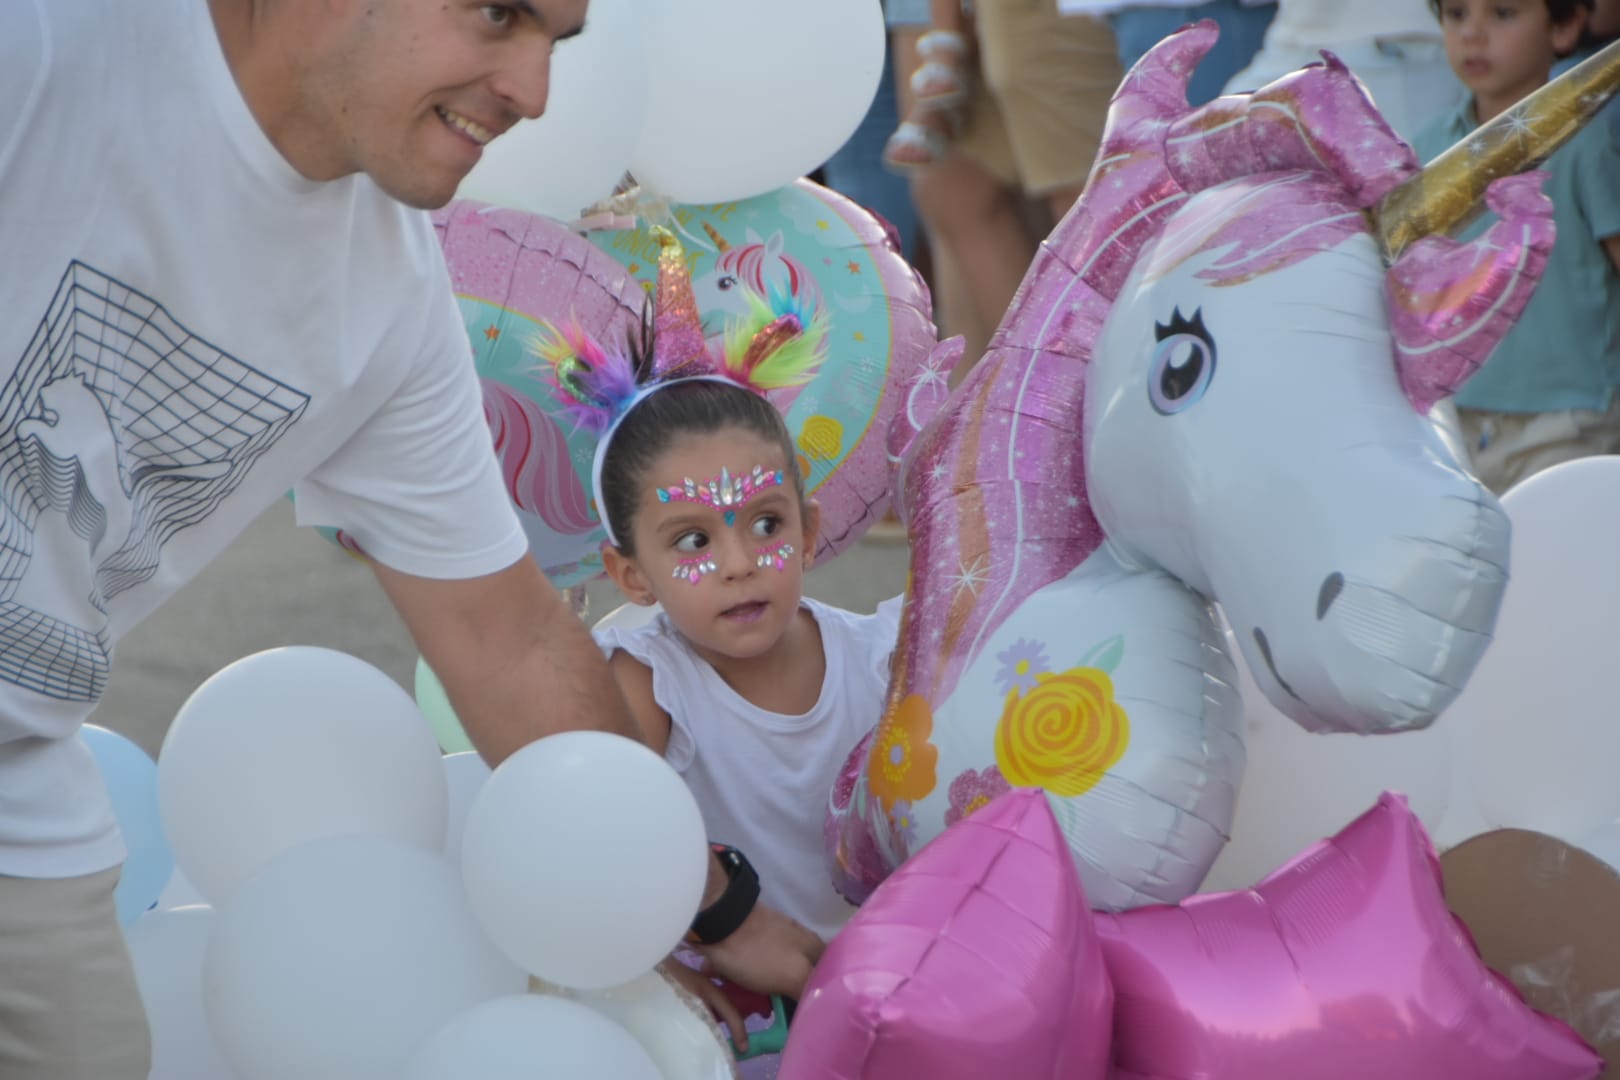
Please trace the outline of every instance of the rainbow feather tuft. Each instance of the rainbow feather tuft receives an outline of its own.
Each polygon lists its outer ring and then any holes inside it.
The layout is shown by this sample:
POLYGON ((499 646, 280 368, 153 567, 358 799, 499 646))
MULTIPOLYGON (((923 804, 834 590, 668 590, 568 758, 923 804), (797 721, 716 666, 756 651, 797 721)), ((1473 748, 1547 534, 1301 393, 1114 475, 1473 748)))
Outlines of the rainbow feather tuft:
POLYGON ((610 426, 615 415, 638 391, 635 361, 626 350, 615 351, 604 347, 575 323, 564 329, 543 321, 531 344, 532 351, 542 360, 550 384, 566 415, 579 427, 600 434, 610 426))
POLYGON ((803 385, 812 379, 823 359, 827 333, 826 316, 813 311, 805 299, 782 292, 773 286, 768 298, 749 291, 745 296, 749 313, 728 325, 725 335, 722 374, 759 393, 782 388, 803 385))

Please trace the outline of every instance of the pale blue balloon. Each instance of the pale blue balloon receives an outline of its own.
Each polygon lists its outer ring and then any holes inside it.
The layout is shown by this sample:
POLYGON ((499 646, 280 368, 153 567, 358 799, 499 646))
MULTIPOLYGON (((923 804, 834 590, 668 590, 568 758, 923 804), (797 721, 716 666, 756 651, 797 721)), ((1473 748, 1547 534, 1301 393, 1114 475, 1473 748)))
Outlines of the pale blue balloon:
POLYGON ((127 926, 154 905, 175 870, 173 856, 162 826, 158 805, 156 763, 139 746, 123 736, 100 726, 85 724, 79 735, 94 757, 101 771, 128 853, 114 897, 120 924, 127 926))

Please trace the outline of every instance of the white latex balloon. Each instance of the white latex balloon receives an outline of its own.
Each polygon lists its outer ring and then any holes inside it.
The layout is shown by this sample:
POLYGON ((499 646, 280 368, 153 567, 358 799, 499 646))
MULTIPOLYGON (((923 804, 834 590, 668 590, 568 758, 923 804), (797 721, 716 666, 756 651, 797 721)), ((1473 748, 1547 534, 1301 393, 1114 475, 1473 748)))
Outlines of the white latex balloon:
POLYGON ((551 86, 544 115, 535 120, 524 120, 484 148, 481 159, 460 185, 457 195, 571 221, 587 206, 611 194, 630 164, 647 111, 648 73, 640 21, 644 18, 642 0, 591 0, 584 33, 557 46, 552 59, 551 86))
POLYGON ((471 1005, 523 989, 527 979, 490 943, 472 917, 455 871, 441 856, 382 836, 355 835, 318 840, 280 855, 244 883, 220 909, 204 967, 207 1013, 220 1047, 243 1080, 396 1080, 427 1036, 471 1005))
POLYGON ((1464 761, 1478 805, 1491 826, 1537 830, 1578 845, 1600 824, 1620 817, 1620 786, 1614 782, 1616 762, 1620 762, 1620 723, 1616 723, 1613 682, 1616 653, 1615 613, 1620 610, 1620 563, 1615 560, 1615 537, 1620 534, 1620 456, 1575 460, 1537 474, 1507 492, 1502 501, 1514 529, 1511 577, 1496 625, 1495 639, 1449 715, 1464 745, 1464 761))
MULTIPOLYGON (((1248 758, 1230 837, 1200 890, 1205 892, 1248 888, 1312 844, 1336 833, 1375 804, 1381 793, 1390 789, 1406 796, 1411 809, 1431 831, 1440 822, 1450 801, 1452 744, 1445 716, 1425 730, 1395 734, 1313 733, 1305 730, 1269 703, 1241 658, 1237 662, 1248 758)), ((1240 655, 1234 643, 1229 644, 1232 654, 1240 655)))
POLYGON ((492 772, 479 754, 474 751, 445 755, 442 760, 448 791, 448 819, 445 847, 446 858, 453 867, 459 867, 462 841, 467 814, 476 795, 492 772))
POLYGON ((379 670, 347 654, 321 648, 292 647, 255 654, 231 664, 202 684, 182 706, 164 741, 158 764, 159 805, 176 861, 198 891, 217 905, 256 868, 277 854, 314 838, 351 833, 377 833, 439 852, 445 838, 446 788, 435 739, 409 695, 379 670))
POLYGON ((541 984, 537 991, 579 1002, 609 1018, 633 1036, 656 1065, 663 1080, 733 1080, 735 1059, 718 1026, 702 1003, 656 969, 620 986, 594 991, 577 991, 541 984))
POLYGON ((411 1061, 404 1080, 659 1080, 659 1070, 633 1038, 615 1023, 582 1005, 552 997, 512 996, 487 1001, 460 1014, 432 1035, 411 1061))
POLYGON ((1431 837, 1437 848, 1443 852, 1476 836, 1492 831, 1493 827, 1479 808, 1465 762, 1466 755, 1462 751, 1462 741, 1469 736, 1469 731, 1458 727, 1459 722, 1448 712, 1440 720, 1453 735, 1453 756, 1450 765, 1450 796, 1446 810, 1439 824, 1431 828, 1431 837))
POLYGON ((176 867, 158 899, 156 909, 161 910, 200 905, 207 905, 207 900, 191 883, 180 869, 176 867))
POLYGON ((698 806, 681 778, 653 751, 630 739, 599 732, 577 731, 548 736, 520 749, 497 768, 474 800, 464 830, 462 864, 469 902, 491 937, 522 967, 548 981, 570 987, 599 988, 621 984, 649 970, 678 943, 698 909, 707 870, 704 829, 698 806))
POLYGON ((216 914, 209 906, 195 905, 148 912, 126 929, 125 935, 152 1036, 152 1065, 149 1080, 230 1080, 235 1075, 221 1054, 208 1025, 204 1008, 202 973, 205 952, 216 914))
POLYGON ((870 0, 663 0, 647 4, 643 24, 651 64, 647 116, 630 168, 642 187, 681 203, 711 203, 742 199, 774 190, 818 168, 842 146, 867 112, 881 75, 887 35, 880 6, 870 0))

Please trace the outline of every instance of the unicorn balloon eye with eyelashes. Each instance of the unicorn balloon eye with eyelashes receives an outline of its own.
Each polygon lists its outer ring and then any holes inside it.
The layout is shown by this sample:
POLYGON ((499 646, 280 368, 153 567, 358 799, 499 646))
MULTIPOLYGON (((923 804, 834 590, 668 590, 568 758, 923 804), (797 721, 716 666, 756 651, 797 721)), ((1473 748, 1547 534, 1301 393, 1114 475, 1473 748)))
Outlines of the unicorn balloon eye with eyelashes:
POLYGON ((1168 324, 1155 324, 1156 349, 1152 370, 1149 376, 1149 396, 1154 409, 1162 414, 1171 415, 1183 411, 1201 399, 1213 378, 1216 360, 1215 344, 1203 323, 1201 310, 1195 310, 1190 320, 1184 317, 1178 308, 1168 324))

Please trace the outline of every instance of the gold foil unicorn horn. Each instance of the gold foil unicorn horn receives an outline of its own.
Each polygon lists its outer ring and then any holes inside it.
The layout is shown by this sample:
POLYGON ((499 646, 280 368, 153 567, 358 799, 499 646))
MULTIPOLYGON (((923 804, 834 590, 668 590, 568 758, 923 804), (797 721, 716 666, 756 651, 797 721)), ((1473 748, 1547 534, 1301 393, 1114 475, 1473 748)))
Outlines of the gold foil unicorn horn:
POLYGON ((703 227, 706 233, 716 246, 718 252, 723 253, 729 251, 731 246, 729 243, 710 222, 704 222, 703 227))
POLYGON ((659 379, 679 376, 694 366, 701 367, 708 362, 707 347, 701 319, 683 247, 673 233, 663 226, 653 226, 650 231, 659 244, 658 279, 654 305, 653 369, 659 379))
POLYGON ((1485 191, 1491 181, 1535 167, 1570 139, 1608 101, 1620 91, 1620 42, 1616 42, 1542 87, 1461 140, 1385 196, 1374 212, 1378 233, 1386 255, 1391 261, 1412 243, 1424 236, 1445 233, 1468 221, 1480 209, 1485 191))

